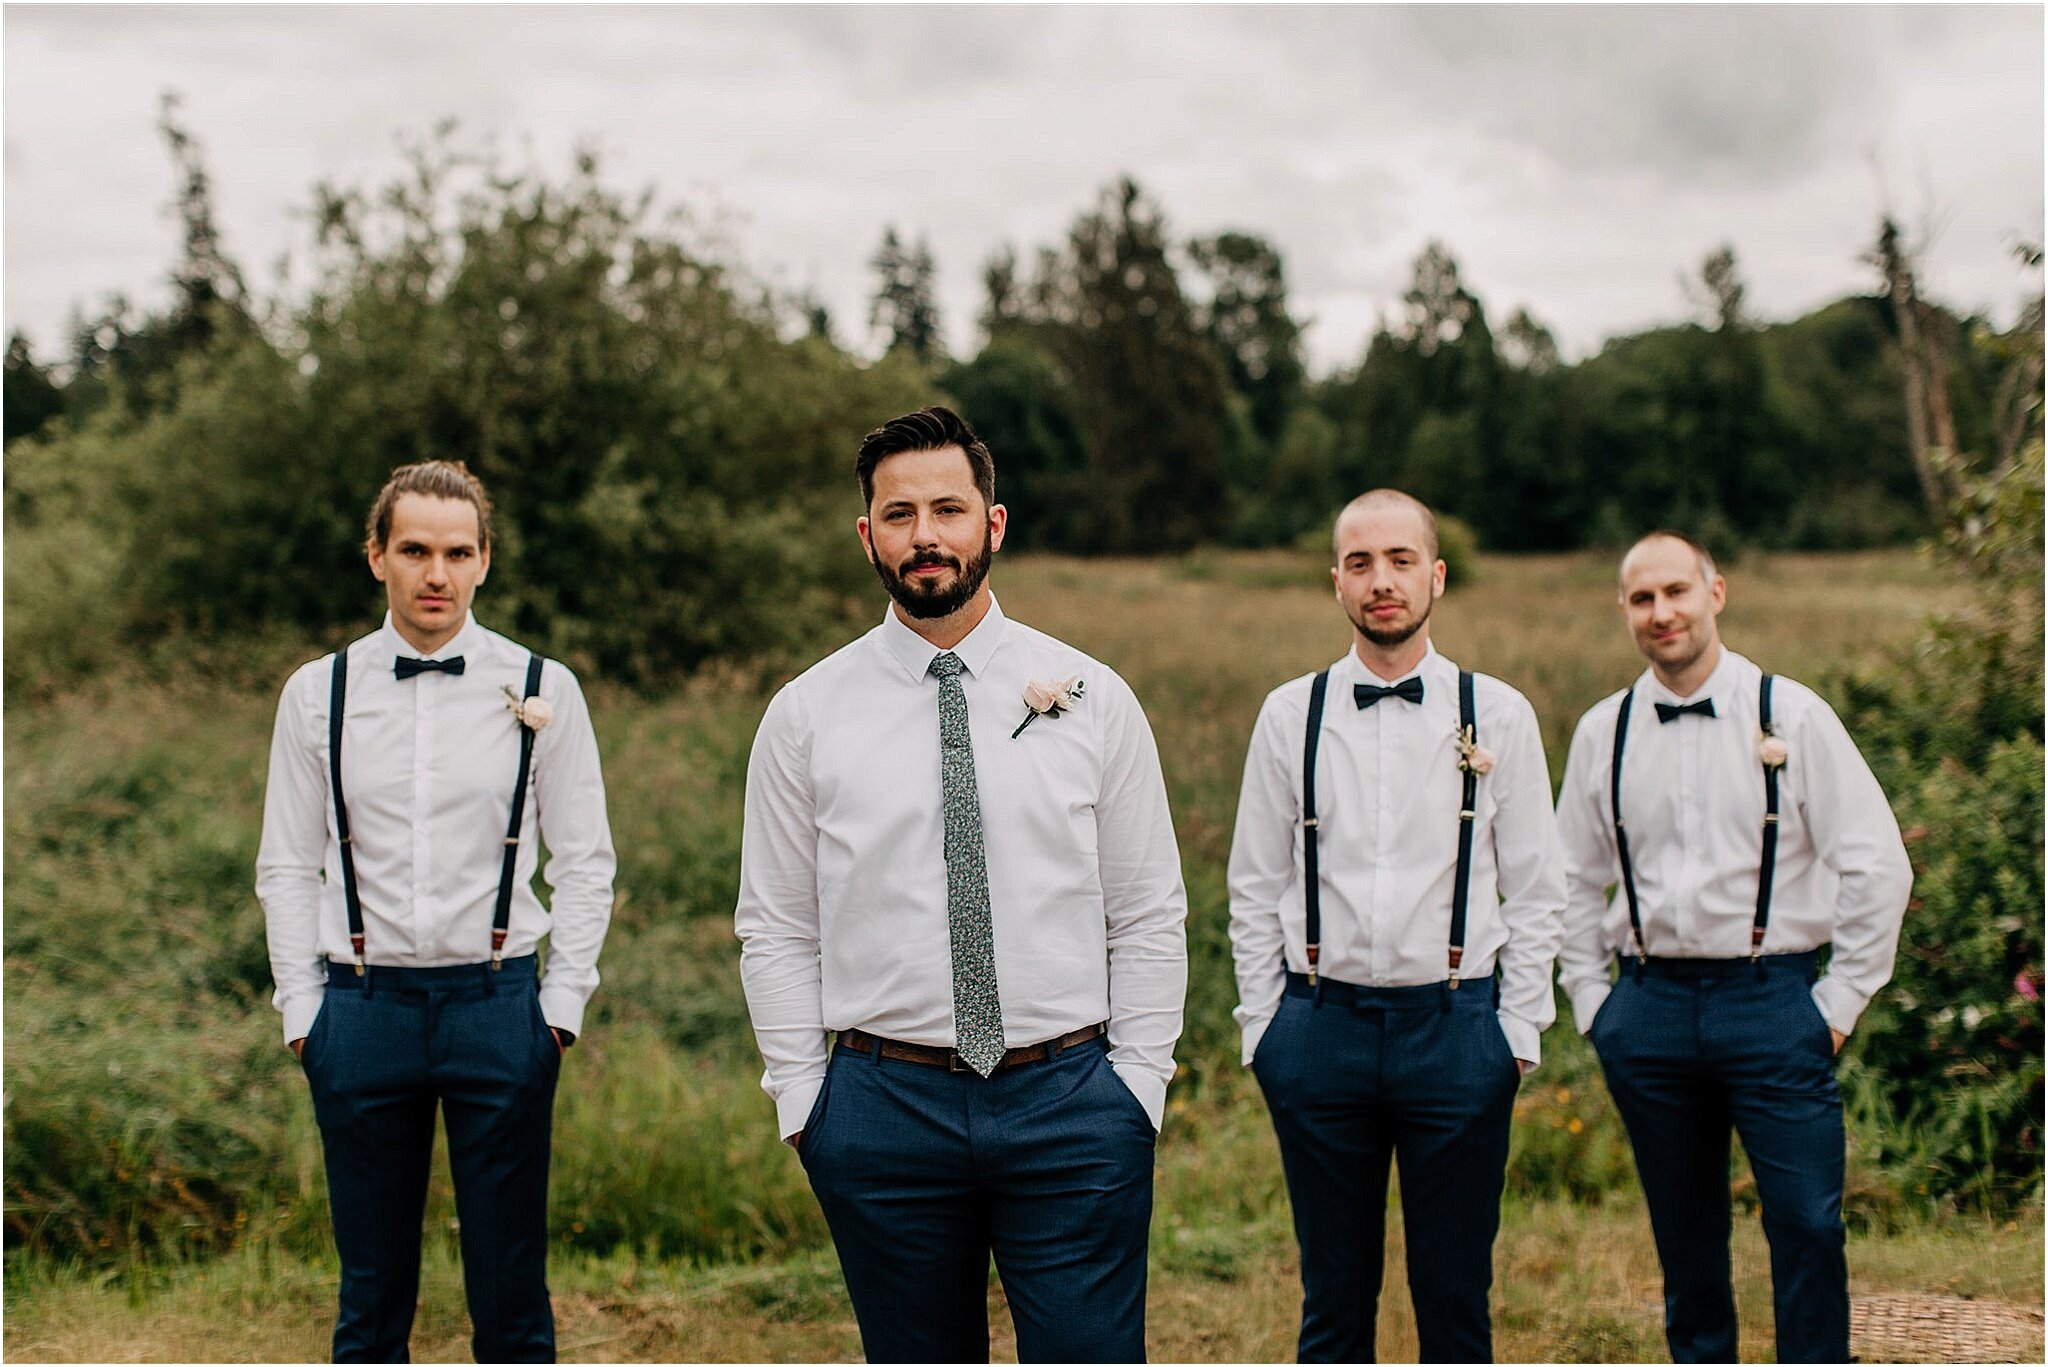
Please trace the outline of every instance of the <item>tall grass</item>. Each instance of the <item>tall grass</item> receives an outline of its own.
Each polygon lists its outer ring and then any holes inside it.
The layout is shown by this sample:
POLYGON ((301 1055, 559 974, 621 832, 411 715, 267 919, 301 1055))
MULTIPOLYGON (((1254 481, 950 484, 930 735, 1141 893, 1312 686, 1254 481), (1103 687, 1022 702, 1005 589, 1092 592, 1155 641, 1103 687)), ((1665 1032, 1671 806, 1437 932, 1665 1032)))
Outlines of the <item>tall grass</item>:
MULTIPOLYGON (((293 661, 318 650, 270 640, 247 662, 111 672, 71 694, 15 705, 6 715, 6 1227, 10 1250, 114 1268, 195 1255, 318 1255, 326 1248, 325 1188, 303 1082, 277 1036, 260 912, 250 889, 275 688, 293 661)), ((619 902, 586 1035, 567 1060, 557 1123, 552 1231, 564 1249, 718 1266, 740 1259, 806 1257, 824 1248, 823 1229, 793 1157, 776 1142, 739 984, 731 929, 746 754, 768 690, 753 681, 707 678, 657 699, 590 682, 621 860, 619 902)), ((1286 1243, 1287 1209, 1264 1113, 1237 1060, 1223 875, 1245 742, 1265 691, 1338 655, 1347 637, 1320 556, 1265 552, 1177 561, 1005 560, 995 580, 1008 611, 1104 659, 1134 684, 1159 738, 1188 880, 1192 966, 1184 1065, 1162 1141, 1155 1247, 1164 1270, 1196 1279, 1236 1277, 1286 1243)), ((1447 654, 1515 683, 1536 703, 1555 772, 1578 713, 1637 669, 1613 604, 1611 565, 1589 557, 1489 559, 1438 608, 1436 637, 1447 654)), ((1950 584, 1908 556, 1776 557, 1737 566, 1725 629, 1732 644, 1777 670, 1810 680, 1871 657, 1954 596, 1950 584)), ((1634 1199, 1629 1158, 1588 1050, 1561 1027, 1519 1102, 1509 1185, 1520 1201, 1634 1199)), ((1886 1220, 1900 1198, 1896 1174, 1868 1174, 1856 1188, 1863 1219, 1886 1220)), ((453 1217, 445 1182, 436 1179, 429 1227, 453 1217)), ((867 627, 855 621, 815 645, 820 655, 867 627)))

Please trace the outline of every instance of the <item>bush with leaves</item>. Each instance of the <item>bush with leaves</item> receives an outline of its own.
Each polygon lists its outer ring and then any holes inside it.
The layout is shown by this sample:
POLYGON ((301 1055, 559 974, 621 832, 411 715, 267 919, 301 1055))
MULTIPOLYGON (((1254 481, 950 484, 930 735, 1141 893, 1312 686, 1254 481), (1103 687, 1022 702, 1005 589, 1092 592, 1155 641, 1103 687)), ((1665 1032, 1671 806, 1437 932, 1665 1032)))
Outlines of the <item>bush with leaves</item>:
POLYGON ((1887 674, 1845 681, 1846 719, 1895 804, 1915 865, 1916 881, 1892 984, 1877 997, 1854 1036, 1844 1084, 1879 1141, 1878 1159, 1910 1193, 1992 1210, 2039 1197, 2042 1177, 2043 1050, 2042 445, 2037 439, 2013 463, 1969 485, 1943 547, 1971 573, 1982 591, 1975 611, 1939 624, 1887 674))
POLYGON ((170 402, 146 409, 116 401, 78 426, 20 442, 9 452, 8 666, 15 683, 63 675, 90 651, 77 632, 80 603, 98 615, 92 635, 135 639, 281 625, 335 634, 375 616, 379 596, 362 563, 362 513, 393 466, 427 458, 462 459, 486 481, 497 504, 489 619, 548 652, 617 678, 647 682, 725 656, 761 655, 804 642, 867 578, 850 526, 859 509, 851 458, 862 432, 931 398, 928 380, 907 358, 863 365, 818 337, 782 340, 780 308, 675 219, 660 225, 603 185, 587 155, 561 184, 458 151, 444 138, 413 150, 409 175, 376 195, 320 189, 312 296, 270 308, 264 329, 220 329, 177 361, 170 402))

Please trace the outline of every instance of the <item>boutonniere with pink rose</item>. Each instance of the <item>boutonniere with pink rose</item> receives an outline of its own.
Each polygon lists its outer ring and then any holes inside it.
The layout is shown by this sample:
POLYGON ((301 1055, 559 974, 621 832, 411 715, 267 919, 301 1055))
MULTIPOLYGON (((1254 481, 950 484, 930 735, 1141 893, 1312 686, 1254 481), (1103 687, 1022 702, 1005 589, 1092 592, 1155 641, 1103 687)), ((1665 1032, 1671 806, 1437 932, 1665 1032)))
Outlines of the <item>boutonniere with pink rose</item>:
POLYGON ((1766 768, 1779 768, 1785 765, 1789 757, 1789 748, 1786 742, 1776 734, 1775 723, 1760 729, 1757 748, 1760 761, 1766 768))
POLYGON ((508 686, 500 686, 508 707, 520 724, 535 732, 540 731, 552 721, 552 706, 546 699, 536 694, 523 699, 508 686))
POLYGON ((1476 775, 1488 774, 1495 766, 1498 760, 1493 752, 1477 743, 1473 727, 1462 727, 1453 734, 1458 756, 1458 767, 1461 771, 1476 775))
POLYGON ((1073 708, 1084 694, 1085 682, 1077 676, 1065 680, 1028 682, 1023 692, 1023 701, 1027 709, 1026 715, 1013 732, 1011 738, 1016 739, 1029 724, 1042 715, 1057 718, 1073 708))

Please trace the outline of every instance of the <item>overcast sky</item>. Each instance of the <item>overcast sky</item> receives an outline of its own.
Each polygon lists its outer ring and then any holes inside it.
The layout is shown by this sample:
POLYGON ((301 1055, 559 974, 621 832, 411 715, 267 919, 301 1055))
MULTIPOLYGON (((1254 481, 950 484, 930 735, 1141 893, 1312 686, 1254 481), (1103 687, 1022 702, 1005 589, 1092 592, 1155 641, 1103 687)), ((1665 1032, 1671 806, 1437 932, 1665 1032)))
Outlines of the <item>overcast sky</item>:
POLYGON ((1679 280, 1721 241, 1734 243, 1758 311, 1784 318, 1872 282, 1858 262, 1885 198, 1911 223, 1936 227, 1926 275, 1940 298, 2008 320, 2029 281, 2010 260, 2013 236, 2041 237, 2043 217, 2043 11, 2041 6, 1924 8, 595 8, 9 7, 4 11, 4 320, 51 355, 70 313, 115 291, 158 302, 176 249, 170 165, 154 130, 159 92, 176 88, 212 170, 226 246, 254 282, 307 241, 303 211, 315 180, 378 184, 398 168, 397 140, 447 116, 558 173, 579 141, 602 148, 613 184, 728 220, 742 261, 763 279, 824 297, 842 340, 867 345, 868 260, 886 224, 930 237, 953 347, 972 352, 981 263, 999 243, 1051 244, 1112 177, 1130 172, 1162 203, 1176 237, 1248 229, 1280 245, 1317 369, 1355 361, 1378 315, 1396 305, 1414 256, 1432 236, 1447 242, 1495 319, 1527 305, 1576 356, 1609 336, 1689 316, 1679 280))

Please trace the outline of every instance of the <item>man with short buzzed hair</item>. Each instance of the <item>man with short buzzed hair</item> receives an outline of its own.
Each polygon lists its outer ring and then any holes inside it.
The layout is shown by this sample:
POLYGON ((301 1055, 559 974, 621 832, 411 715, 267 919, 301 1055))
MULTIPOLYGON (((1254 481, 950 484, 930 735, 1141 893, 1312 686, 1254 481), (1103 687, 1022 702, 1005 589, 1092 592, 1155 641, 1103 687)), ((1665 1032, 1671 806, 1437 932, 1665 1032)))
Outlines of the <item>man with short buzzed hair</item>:
POLYGON ((1737 1322, 1729 1268, 1731 1127, 1749 1154, 1771 1252, 1778 1361, 1849 1361, 1847 1272, 1843 1220, 1844 1128, 1832 1058, 1890 974, 1913 876, 1894 816, 1879 786, 1834 712, 1813 691, 1724 648, 1717 631, 1728 588, 1703 544, 1679 531, 1655 531, 1635 543, 1620 564, 1620 606, 1648 669, 1628 688, 1599 702, 1578 724, 1558 805, 1570 884, 1559 970, 1579 1028, 1592 1042, 1633 1145, 1664 1273, 1667 1339, 1674 1362, 1737 1362, 1737 1322), (1832 944, 1825 972, 1816 956, 1832 944))
POLYGON ((1526 698, 1503 682, 1462 670, 1431 646, 1428 621, 1447 580, 1434 514, 1410 495, 1384 488, 1355 498, 1335 523, 1333 588, 1351 627, 1351 648, 1326 670, 1282 684, 1265 699, 1250 743, 1228 872, 1243 1049, 1271 1110, 1293 1209, 1304 1288, 1299 1361, 1373 1361, 1390 1163, 1398 1155, 1411 1289, 1422 1361, 1491 1361, 1489 1293, 1513 1102, 1520 1077, 1539 1061, 1539 1036, 1555 1017, 1550 980, 1563 900, 1563 875, 1537 718, 1526 698))

